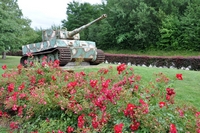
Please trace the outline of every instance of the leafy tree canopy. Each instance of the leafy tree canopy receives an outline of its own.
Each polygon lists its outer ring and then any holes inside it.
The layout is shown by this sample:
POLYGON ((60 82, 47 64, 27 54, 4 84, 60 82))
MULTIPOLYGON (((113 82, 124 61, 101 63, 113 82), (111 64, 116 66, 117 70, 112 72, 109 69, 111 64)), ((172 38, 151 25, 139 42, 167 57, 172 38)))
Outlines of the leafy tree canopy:
POLYGON ((0 52, 4 52, 10 50, 19 50, 20 47, 21 49, 21 45, 31 42, 35 39, 37 35, 35 34, 33 29, 30 26, 31 20, 28 19, 23 17, 22 11, 20 10, 18 5, 17 0, 0 0, 0 52))

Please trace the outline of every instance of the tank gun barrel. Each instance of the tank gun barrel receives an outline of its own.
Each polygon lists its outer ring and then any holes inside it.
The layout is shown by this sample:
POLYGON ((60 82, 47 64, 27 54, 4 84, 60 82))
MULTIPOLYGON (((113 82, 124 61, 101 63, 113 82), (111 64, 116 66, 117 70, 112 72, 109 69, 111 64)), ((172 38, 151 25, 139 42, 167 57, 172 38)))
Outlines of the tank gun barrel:
POLYGON ((96 19, 87 24, 80 27, 72 31, 68 32, 68 36, 71 37, 83 30, 88 27, 94 23, 99 21, 107 17, 106 13, 105 15, 104 13, 103 15, 96 19))

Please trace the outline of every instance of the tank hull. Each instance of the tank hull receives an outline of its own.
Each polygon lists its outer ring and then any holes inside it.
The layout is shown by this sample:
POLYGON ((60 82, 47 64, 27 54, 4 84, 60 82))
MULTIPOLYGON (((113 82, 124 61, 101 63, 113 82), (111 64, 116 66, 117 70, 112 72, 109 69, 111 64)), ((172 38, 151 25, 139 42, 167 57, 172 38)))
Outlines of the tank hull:
POLYGON ((31 53, 36 59, 37 57, 40 62, 43 56, 47 56, 49 61, 51 60, 52 61, 57 59, 60 60, 60 66, 66 65, 69 62, 83 61, 90 62, 93 66, 95 63, 95 65, 99 64, 103 62, 105 57, 104 53, 100 50, 97 49, 96 46, 95 42, 90 41, 72 40, 55 39, 55 40, 41 42, 39 43, 29 44, 22 47, 22 50, 23 56, 20 62, 21 62, 21 64, 25 65, 23 61, 28 60, 28 54, 26 53, 31 53), (98 60, 97 58, 98 56, 98 60))

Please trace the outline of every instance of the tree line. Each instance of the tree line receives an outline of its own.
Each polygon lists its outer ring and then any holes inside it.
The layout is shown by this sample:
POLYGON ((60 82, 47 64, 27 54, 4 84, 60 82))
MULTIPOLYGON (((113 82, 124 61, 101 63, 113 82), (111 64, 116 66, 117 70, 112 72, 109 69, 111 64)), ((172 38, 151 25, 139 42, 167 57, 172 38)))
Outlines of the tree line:
POLYGON ((80 34, 83 40, 92 40, 97 42, 98 47, 105 49, 120 49, 143 50, 147 50, 151 49, 160 50, 183 50, 200 51, 200 44, 199 46, 200 39, 200 0, 133 0, 104 0, 103 4, 93 5, 86 3, 80 3, 74 1, 68 4, 66 15, 67 15, 67 19, 62 21, 64 27, 69 28, 67 29, 72 30, 80 26, 85 24, 103 14, 107 14, 108 18, 92 26, 80 34))
MULTIPOLYGON (((62 26, 56 26, 54 25, 50 27, 51 29, 66 28, 72 30, 84 25, 97 18, 103 14, 107 14, 107 18, 93 25, 81 32, 81 40, 89 40, 97 42, 97 47, 103 49, 118 49, 141 50, 147 50, 151 49, 158 50, 181 50, 200 51, 200 44, 199 46, 200 39, 200 0, 125 0, 105 0, 100 4, 81 3, 74 1, 71 2, 66 5, 66 20, 64 17, 62 21, 62 26)), ((41 36, 43 28, 37 28, 35 29, 31 28, 31 20, 27 18, 23 17, 23 12, 18 5, 17 0, 0 0, 0 52, 4 52, 12 50, 19 50, 22 45, 38 42, 41 42, 42 38, 41 36)))

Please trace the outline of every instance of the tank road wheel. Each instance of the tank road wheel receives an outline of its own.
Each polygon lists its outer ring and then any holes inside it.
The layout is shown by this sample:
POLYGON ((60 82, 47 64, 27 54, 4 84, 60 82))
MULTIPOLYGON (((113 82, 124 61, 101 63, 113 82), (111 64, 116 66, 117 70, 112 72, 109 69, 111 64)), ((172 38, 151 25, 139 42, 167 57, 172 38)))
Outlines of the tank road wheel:
POLYGON ((91 62, 90 61, 90 65, 97 65, 103 62, 104 62, 105 58, 105 54, 104 53, 101 49, 97 49, 97 57, 95 61, 91 62))
POLYGON ((29 64, 34 62, 34 58, 28 57, 27 60, 28 65, 29 64))
POLYGON ((65 65, 69 62, 71 61, 71 52, 70 48, 66 47, 60 47, 56 48, 58 49, 58 56, 60 64, 60 66, 64 66, 65 65))
POLYGON ((43 58, 47 55, 41 55, 37 58, 39 58, 39 62, 42 63, 43 62, 43 58))
POLYGON ((55 60, 59 60, 59 54, 57 49, 56 52, 53 53, 55 60))
POLYGON ((20 63, 21 64, 24 66, 28 65, 27 64, 27 62, 28 56, 23 56, 22 58, 21 56, 20 63))
POLYGON ((47 62, 53 62, 55 59, 53 54, 48 54, 47 57, 47 62))
POLYGON ((36 54, 34 57, 34 62, 38 62, 37 63, 39 62, 39 58, 36 54))

